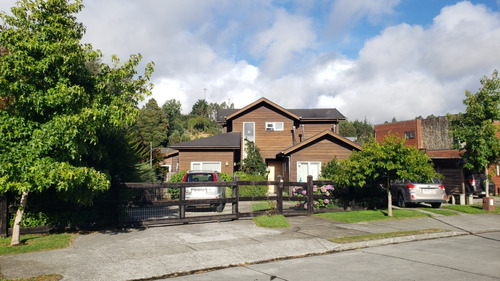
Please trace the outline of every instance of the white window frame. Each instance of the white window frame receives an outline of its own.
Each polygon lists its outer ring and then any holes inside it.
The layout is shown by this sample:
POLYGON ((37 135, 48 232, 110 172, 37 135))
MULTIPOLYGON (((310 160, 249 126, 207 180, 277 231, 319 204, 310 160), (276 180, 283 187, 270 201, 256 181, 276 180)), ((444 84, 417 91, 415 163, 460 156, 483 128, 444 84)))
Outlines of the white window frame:
POLYGON ((243 152, 242 150, 243 156, 242 154, 244 160, 245 159, 247 155, 246 150, 246 142, 249 141, 253 142, 255 144, 256 135, 255 122, 243 122, 243 136, 242 134, 243 142, 242 140, 243 146, 243 152), (247 135, 246 128, 246 124, 251 124, 253 128, 253 136, 251 136, 247 135))
POLYGON ((220 161, 192 161, 191 164, 191 170, 211 170, 221 172, 222 165, 220 161), (211 169, 203 168, 205 167, 203 166, 209 164, 213 164, 218 165, 218 168, 216 169, 211 169), (201 168, 195 168, 195 165, 200 165, 201 168))
POLYGON ((299 167, 302 165, 307 165, 307 176, 310 175, 311 175, 311 164, 319 165, 318 174, 314 175, 311 176, 313 176, 313 180, 318 180, 321 174, 322 165, 321 161, 297 161, 297 168, 296 172, 297 178, 297 182, 300 182, 302 179, 302 182, 306 182, 307 180, 307 178, 303 179, 300 178, 299 171, 299 167))
POLYGON ((265 130, 268 131, 283 131, 284 129, 284 122, 266 122, 265 125, 265 130))

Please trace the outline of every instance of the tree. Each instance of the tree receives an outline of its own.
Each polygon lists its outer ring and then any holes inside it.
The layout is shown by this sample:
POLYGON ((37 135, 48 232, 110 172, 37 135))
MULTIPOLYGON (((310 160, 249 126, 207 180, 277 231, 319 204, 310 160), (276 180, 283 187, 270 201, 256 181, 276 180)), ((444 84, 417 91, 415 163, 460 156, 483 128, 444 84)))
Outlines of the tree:
POLYGON ((246 156, 243 160, 240 170, 246 174, 264 176, 266 175, 266 165, 262 158, 260 154, 260 149, 251 141, 246 141, 245 148, 246 152, 246 156))
POLYGON ((364 144, 361 151, 353 151, 349 158, 345 160, 341 163, 342 171, 342 177, 337 179, 342 186, 357 186, 361 187, 367 184, 380 184, 387 190, 388 210, 388 215, 392 217, 392 198, 390 190, 390 181, 399 178, 405 178, 413 181, 426 182, 440 175, 435 172, 431 161, 425 153, 412 146, 404 146, 405 140, 389 134, 381 144, 374 140, 372 140, 364 144))
POLYGON ((46 191, 50 189, 69 194, 66 198, 70 198, 79 204, 90 205, 97 192, 107 189, 110 184, 110 175, 93 167, 87 160, 94 158, 88 155, 97 152, 96 145, 100 143, 100 132, 133 124, 137 111, 137 102, 149 94, 152 86, 149 82, 154 66, 148 63, 144 75, 138 76, 135 69, 141 60, 141 55, 134 55, 122 65, 116 57, 112 58, 113 66, 101 63, 102 53, 80 43, 85 30, 84 26, 76 21, 75 14, 84 9, 80 1, 55 0, 39 1, 26 0, 17 2, 17 6, 12 8, 12 16, 2 12, 0 17, 3 21, 0 33, 0 45, 3 50, 0 56, 0 100, 4 101, 0 113, 0 193, 13 192, 21 195, 20 205, 16 214, 13 231, 11 245, 20 244, 20 225, 29 193, 46 191))
POLYGON ((140 111, 135 123, 134 127, 140 139, 144 145, 149 147, 151 145, 155 148, 161 146, 165 146, 167 141, 168 122, 163 111, 158 105, 155 99, 150 99, 144 107, 140 111))
POLYGON ((450 130, 453 136, 457 141, 455 144, 455 148, 460 150, 461 156, 466 159, 464 166, 467 169, 475 172, 484 171, 486 180, 486 196, 489 196, 489 176, 488 167, 493 164, 497 163, 500 159, 500 140, 495 136, 499 129, 493 122, 500 119, 500 79, 496 69, 491 78, 485 77, 480 80, 482 87, 475 95, 466 90, 466 98, 462 101, 466 107, 466 112, 454 116, 450 116, 450 130))

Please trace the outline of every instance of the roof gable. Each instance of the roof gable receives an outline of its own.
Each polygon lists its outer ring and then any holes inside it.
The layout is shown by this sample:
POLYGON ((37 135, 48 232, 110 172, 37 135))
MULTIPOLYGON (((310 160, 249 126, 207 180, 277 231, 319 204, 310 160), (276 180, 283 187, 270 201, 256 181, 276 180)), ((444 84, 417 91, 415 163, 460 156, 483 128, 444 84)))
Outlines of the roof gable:
POLYGON ((217 112, 217 122, 224 123, 228 120, 233 119, 258 106, 266 105, 280 112, 289 116, 293 119, 303 121, 319 121, 344 120, 346 119, 337 109, 333 108, 302 109, 286 109, 274 103, 264 97, 241 109, 219 109, 217 112))
POLYGON ((240 149, 241 145, 241 136, 240 132, 229 132, 231 133, 222 134, 204 138, 202 138, 191 141, 181 143, 170 146, 171 148, 179 150, 198 149, 240 149))
POLYGON ((263 97, 251 104, 241 109, 237 110, 228 116, 227 115, 226 120, 232 119, 236 117, 245 113, 253 108, 263 105, 267 105, 289 116, 294 119, 298 120, 301 118, 300 117, 289 111, 274 103, 263 97))
POLYGON ((352 147, 352 149, 360 150, 362 149, 360 145, 345 138, 329 130, 325 130, 301 142, 282 151, 281 150, 281 154, 286 155, 294 153, 294 152, 311 144, 318 140, 326 138, 331 137, 344 143, 351 147, 352 147))

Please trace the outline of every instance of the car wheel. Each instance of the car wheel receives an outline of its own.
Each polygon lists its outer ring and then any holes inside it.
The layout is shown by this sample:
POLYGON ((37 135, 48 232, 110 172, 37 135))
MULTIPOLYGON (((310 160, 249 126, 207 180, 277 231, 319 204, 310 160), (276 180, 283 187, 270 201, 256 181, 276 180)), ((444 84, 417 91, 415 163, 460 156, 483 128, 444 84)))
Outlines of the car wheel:
POLYGON ((406 206, 403 195, 400 193, 398 194, 397 203, 398 207, 405 208, 406 206))
POLYGON ((225 205, 226 204, 223 203, 216 205, 215 211, 218 213, 219 213, 223 212, 225 205))
POLYGON ((431 203, 432 208, 440 208, 441 207, 441 203, 431 203))

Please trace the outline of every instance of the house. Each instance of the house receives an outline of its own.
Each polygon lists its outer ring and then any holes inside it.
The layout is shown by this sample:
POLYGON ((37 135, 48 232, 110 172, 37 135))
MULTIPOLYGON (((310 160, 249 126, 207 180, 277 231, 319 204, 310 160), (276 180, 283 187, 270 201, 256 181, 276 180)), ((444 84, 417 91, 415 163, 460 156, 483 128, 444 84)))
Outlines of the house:
POLYGON ((340 112, 333 108, 323 109, 286 109, 265 98, 262 98, 240 109, 223 109, 218 111, 217 120, 223 127, 225 133, 214 136, 177 144, 170 147, 178 152, 172 158, 172 167, 178 171, 193 169, 209 169, 221 171, 231 175, 238 170, 238 165, 245 156, 245 143, 251 141, 260 149, 260 153, 268 168, 268 179, 272 181, 276 180, 278 175, 282 175, 285 181, 305 181, 308 175, 312 175, 314 179, 318 179, 321 172, 321 168, 336 156, 338 160, 348 158, 352 151, 361 149, 360 145, 338 135, 338 122, 346 119, 340 112))
MULTIPOLYGON (((449 131, 449 122, 446 116, 424 119, 417 119, 398 122, 374 125, 375 138, 379 143, 383 141, 386 135, 390 133, 406 139, 405 145, 414 146, 423 151, 433 160, 435 170, 444 176, 444 183, 447 194, 460 193, 464 193, 465 183, 467 175, 463 168, 463 159, 459 156, 459 151, 453 149, 453 140, 449 131)), ((500 164, 497 164, 492 175, 492 179, 496 186, 500 188, 500 164)), ((500 131, 496 134, 500 139, 500 131)), ((497 126, 500 122, 496 121, 497 126)))

